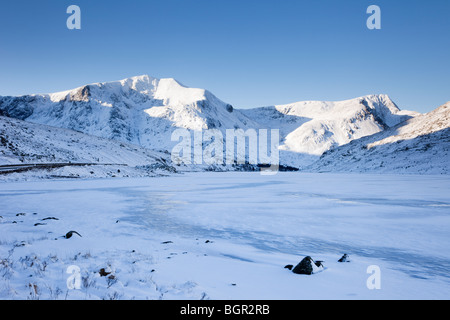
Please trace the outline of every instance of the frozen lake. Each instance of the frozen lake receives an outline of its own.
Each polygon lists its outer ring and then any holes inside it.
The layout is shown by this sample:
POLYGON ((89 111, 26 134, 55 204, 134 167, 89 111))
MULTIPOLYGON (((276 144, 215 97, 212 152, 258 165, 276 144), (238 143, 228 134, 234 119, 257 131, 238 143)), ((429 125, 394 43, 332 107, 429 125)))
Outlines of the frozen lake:
MULTIPOLYGON (((169 177, 138 179, 47 181, 0 184, 1 214, 4 218, 16 212, 40 212, 66 218, 68 229, 76 223, 83 236, 84 246, 90 246, 107 225, 102 222, 110 216, 123 224, 109 225, 122 240, 119 246, 125 246, 127 241, 138 245, 137 234, 140 239, 148 237, 148 241, 174 240, 188 243, 200 239, 209 239, 218 245, 209 247, 208 255, 236 263, 233 268, 248 270, 256 265, 265 265, 285 273, 283 266, 289 262, 294 264, 307 255, 326 261, 347 253, 354 259, 353 266, 360 269, 374 263, 395 272, 386 276, 396 287, 392 292, 385 289, 385 295, 370 296, 359 285, 352 287, 354 297, 398 298, 402 291, 409 291, 409 298, 449 297, 450 291, 450 179, 446 176, 281 173, 273 176, 263 176, 256 173, 189 173, 169 177), (409 289, 422 286, 417 292, 409 289), (276 260, 292 258, 297 261, 276 260)), ((210 294, 211 298, 230 298, 226 290, 221 291, 200 275, 191 275, 207 289, 210 284, 218 293, 210 294)), ((331 261, 323 274, 335 272, 334 276, 344 274, 342 267, 331 261)), ((231 297, 249 299, 258 298, 257 292, 248 289, 231 297)), ((6 244, 16 233, 10 235, 2 229, 0 243, 6 244)), ((304 292, 295 296, 297 290, 282 289, 293 294, 292 298, 309 298, 304 292)), ((273 291, 262 298, 287 298, 273 291)), ((340 291, 323 298, 343 298, 340 291)), ((343 276, 340 285, 347 283, 352 275, 343 276)), ((97 244, 89 250, 101 250, 97 244)), ((367 275, 360 274, 357 278, 366 279, 367 275)), ((317 291, 312 297, 322 298, 317 291)), ((319 281, 324 286, 326 277, 319 281)), ((194 250, 193 246, 185 244, 187 248, 194 250)))
POLYGON ((450 181, 447 177, 318 174, 283 173, 270 177, 249 173, 197 173, 180 177, 163 179, 158 184, 117 190, 133 200, 135 208, 129 218, 135 220, 147 228, 192 237, 205 237, 218 238, 248 244, 262 250, 304 255, 321 252, 328 253, 348 253, 391 261, 408 270, 412 276, 428 277, 434 275, 449 277, 450 260, 450 181))

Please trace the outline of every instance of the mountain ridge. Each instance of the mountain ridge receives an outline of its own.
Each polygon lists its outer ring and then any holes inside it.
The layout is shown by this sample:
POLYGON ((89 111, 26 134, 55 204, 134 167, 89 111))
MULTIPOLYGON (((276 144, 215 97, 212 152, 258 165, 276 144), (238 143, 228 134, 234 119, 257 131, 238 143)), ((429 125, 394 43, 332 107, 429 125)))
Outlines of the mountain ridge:
POLYGON ((340 101, 301 101, 287 104, 248 109, 239 109, 221 100, 206 89, 190 88, 171 78, 156 79, 145 74, 117 81, 94 83, 69 90, 55 93, 14 97, 0 97, 0 115, 27 121, 81 132, 89 135, 132 144, 148 149, 160 151, 171 151, 176 142, 171 141, 171 133, 177 128, 184 128, 193 131, 216 129, 224 133, 226 129, 278 129, 280 133, 280 154, 281 164, 302 168, 310 166, 328 152, 356 140, 383 132, 422 115, 411 111, 402 110, 385 94, 361 96, 357 98, 340 101))

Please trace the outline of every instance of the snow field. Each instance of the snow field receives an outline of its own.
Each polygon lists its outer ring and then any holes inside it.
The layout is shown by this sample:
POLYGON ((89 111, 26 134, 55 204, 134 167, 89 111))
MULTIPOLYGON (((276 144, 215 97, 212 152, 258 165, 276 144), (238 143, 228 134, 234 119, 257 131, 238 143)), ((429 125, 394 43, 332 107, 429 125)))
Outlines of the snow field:
POLYGON ((438 176, 414 176, 348 175, 285 173, 270 177, 247 173, 191 173, 177 176, 135 179, 52 181, 0 184, 0 299, 318 299, 425 299, 448 298, 450 287, 447 272, 449 265, 449 180, 438 176), (296 264, 307 255, 324 262, 325 270, 311 276, 296 275, 283 267, 288 264, 296 264), (381 290, 369 290, 366 284, 369 276, 366 269, 372 265, 379 266, 381 271, 381 290), (67 288, 67 268, 74 265, 81 270, 81 289, 72 291, 67 288), (62 238, 66 233, 73 230, 79 232, 83 237, 62 238), (345 253, 350 255, 351 263, 336 262, 345 253), (101 268, 108 274, 101 277, 101 268))

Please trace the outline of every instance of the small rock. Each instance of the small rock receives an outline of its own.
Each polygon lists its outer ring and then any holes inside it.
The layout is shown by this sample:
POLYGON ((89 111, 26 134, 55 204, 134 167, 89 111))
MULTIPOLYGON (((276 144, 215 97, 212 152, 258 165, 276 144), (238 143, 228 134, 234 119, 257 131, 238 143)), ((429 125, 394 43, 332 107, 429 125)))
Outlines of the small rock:
POLYGON ((323 266, 321 262, 319 267, 314 260, 309 256, 307 256, 291 271, 296 274, 300 274, 311 275, 323 270, 323 266))
POLYGON ((346 254, 345 254, 337 261, 340 262, 350 262, 350 259, 348 255, 346 254))
POLYGON ((314 262, 317 267, 323 267, 323 261, 316 261, 314 262))
POLYGON ((101 269, 100 269, 99 273, 101 277, 105 277, 111 274, 111 272, 105 272, 107 271, 103 268, 101 269))
POLYGON ((287 269, 292 270, 294 266, 292 265, 287 265, 283 268, 287 269))
POLYGON ((171 241, 166 241, 164 242, 160 243, 162 244, 170 244, 174 242, 171 241))
POLYGON ((26 213, 20 213, 16 214, 16 217, 22 216, 26 216, 26 213))
POLYGON ((36 226, 47 225, 44 223, 38 223, 34 224, 34 226, 36 226))
POLYGON ((52 220, 60 220, 58 218, 54 217, 46 217, 48 218, 41 219, 41 221, 52 220))
POLYGON ((78 235, 78 236, 82 237, 78 232, 74 231, 70 231, 64 236, 66 239, 70 239, 73 235, 74 234, 78 235))
POLYGON ((26 242, 24 241, 22 241, 19 243, 14 244, 14 247, 22 247, 26 246, 26 242))

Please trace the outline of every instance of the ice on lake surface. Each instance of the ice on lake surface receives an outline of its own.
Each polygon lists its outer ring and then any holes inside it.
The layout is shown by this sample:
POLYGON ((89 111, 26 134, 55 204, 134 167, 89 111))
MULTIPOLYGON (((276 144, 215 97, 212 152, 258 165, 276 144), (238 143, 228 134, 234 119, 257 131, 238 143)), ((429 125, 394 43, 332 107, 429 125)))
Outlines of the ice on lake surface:
POLYGON ((189 236, 216 237, 248 244, 260 249, 300 255, 314 252, 339 253, 344 252, 387 260, 397 263, 399 268, 407 268, 411 275, 428 277, 434 274, 447 277, 450 269, 450 180, 445 176, 424 176, 317 174, 280 173, 272 177, 243 173, 194 174, 163 180, 161 185, 145 186, 123 190, 136 206, 128 219, 135 219, 147 228, 189 236))
MULTIPOLYGON (((72 212, 86 208, 94 212, 102 212, 101 218, 110 211, 121 216, 121 221, 134 225, 145 234, 163 234, 169 240, 174 236, 189 239, 209 239, 253 248, 266 254, 293 256, 339 256, 343 254, 380 261, 414 279, 438 279, 443 291, 449 290, 450 250, 450 179, 446 176, 348 174, 279 173, 273 176, 264 176, 257 173, 191 173, 158 178, 103 180, 48 181, 0 184, 0 198, 5 210, 17 210, 17 202, 22 203, 25 210, 44 210, 49 208, 72 212)), ((239 252, 223 252, 224 257, 243 262, 252 262, 254 258, 239 252)))

